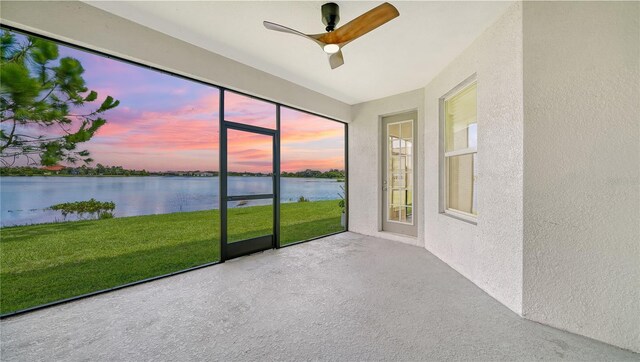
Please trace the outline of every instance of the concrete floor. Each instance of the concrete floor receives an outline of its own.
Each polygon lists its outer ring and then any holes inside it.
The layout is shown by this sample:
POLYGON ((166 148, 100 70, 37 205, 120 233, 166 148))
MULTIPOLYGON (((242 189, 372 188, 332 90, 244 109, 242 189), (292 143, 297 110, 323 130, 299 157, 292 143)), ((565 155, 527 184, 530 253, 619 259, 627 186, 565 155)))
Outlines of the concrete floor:
POLYGON ((349 233, 338 235, 296 246, 240 258, 230 262, 8 319, 1 321, 1 361, 76 360, 108 361, 205 360, 329 360, 352 361, 387 360, 595 360, 599 361, 640 360, 640 356, 599 342, 521 319, 425 250, 395 242, 349 233))

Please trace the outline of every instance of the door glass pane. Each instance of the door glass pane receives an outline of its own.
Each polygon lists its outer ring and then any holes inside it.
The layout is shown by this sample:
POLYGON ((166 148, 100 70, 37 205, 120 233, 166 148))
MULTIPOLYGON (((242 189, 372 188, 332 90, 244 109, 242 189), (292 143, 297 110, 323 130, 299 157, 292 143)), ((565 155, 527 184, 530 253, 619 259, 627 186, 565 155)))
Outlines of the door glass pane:
POLYGON ((401 188, 405 187, 406 177, 405 178, 405 173, 400 173, 398 174, 394 174, 392 177, 392 181, 391 186, 394 188, 401 188))
POLYGON ((345 198, 345 124, 281 106, 281 225, 280 229, 281 245, 287 244, 341 231, 345 229, 346 215, 341 211, 346 210, 345 198))
POLYGON ((412 223, 411 208, 407 207, 413 204, 413 186, 412 182, 413 174, 413 120, 406 121, 388 124, 388 128, 387 147, 388 151, 387 158, 388 167, 387 174, 387 193, 388 213, 387 217, 388 221, 407 223, 412 223))
POLYGON ((394 221, 398 222, 402 221, 401 216, 401 208, 400 206, 396 206, 393 205, 389 206, 389 221, 394 221))
POLYGON ((413 128, 411 123, 410 122, 406 122, 401 124, 402 138, 404 139, 408 139, 408 140, 412 139, 413 135, 413 128))
POLYGON ((391 158, 390 171, 392 172, 401 170, 402 166, 401 165, 401 161, 400 156, 391 156, 391 158))
POLYGON ((459 156, 447 157, 448 193, 448 208, 476 215, 476 210, 475 206, 476 202, 475 192, 476 182, 476 153, 472 154, 467 154, 459 156))
POLYGON ((401 205, 403 204, 401 200, 401 193, 400 189, 393 189, 391 193, 391 204, 394 205, 401 205))
POLYGON ((405 144, 405 154, 411 156, 413 151, 413 143, 411 140, 407 140, 405 144))
POLYGON ((273 194, 273 136, 229 129, 227 131, 227 138, 228 150, 227 154, 228 186, 228 195, 232 196, 265 194, 273 194))
POLYGON ((392 155, 401 155, 402 153, 402 147, 400 138, 390 137, 391 145, 392 155))
POLYGON ((249 97, 230 91, 225 91, 224 98, 224 119, 228 121, 266 128, 272 129, 276 129, 276 105, 272 103, 249 97))
POLYGON ((412 205, 413 203, 413 198, 412 191, 408 190, 406 190, 405 193, 405 200, 404 204, 407 205, 412 205))
POLYGON ((230 243, 262 236, 273 234, 273 199, 262 199, 260 200, 242 200, 228 203, 227 231, 228 243, 230 243))
POLYGON ((406 171, 409 172, 410 172, 413 167, 413 158, 409 156, 407 157, 405 157, 404 160, 405 161, 403 166, 406 171))
POLYGON ((406 219, 407 223, 412 223, 413 221, 413 217, 412 212, 413 208, 411 207, 407 207, 405 213, 406 211, 406 219))
POLYGON ((398 139, 400 136, 400 124, 396 124, 390 124, 388 130, 388 137, 395 138, 393 139, 398 139))

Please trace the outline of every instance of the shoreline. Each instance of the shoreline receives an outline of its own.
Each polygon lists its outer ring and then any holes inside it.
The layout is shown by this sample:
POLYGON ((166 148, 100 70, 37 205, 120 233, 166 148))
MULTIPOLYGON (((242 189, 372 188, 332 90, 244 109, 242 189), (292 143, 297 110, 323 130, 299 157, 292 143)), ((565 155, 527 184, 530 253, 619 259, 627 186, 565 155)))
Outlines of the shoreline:
MULTIPOLYGON (((66 223, 71 223, 89 221, 99 221, 99 219, 69 219, 71 220, 53 221, 49 221, 38 223, 11 225, 0 225, 0 230, 4 230, 14 228, 34 226, 47 225, 66 223)), ((164 215, 168 215, 182 213, 211 212, 219 212, 219 207, 213 207, 215 208, 208 209, 184 211, 176 211, 163 213, 132 215, 122 216, 115 216, 111 219, 122 219, 126 218, 164 215)), ((257 205, 237 205, 229 207, 229 209, 246 209, 254 207, 268 206, 270 205, 263 205, 259 204, 257 205)), ((340 199, 323 199, 319 200, 313 200, 307 201, 304 203, 332 202, 332 201, 336 202, 340 199)), ((293 200, 281 200, 281 205, 300 203, 299 201, 293 200)), ((7 212, 13 212, 13 210, 7 210, 7 212)), ((24 210, 16 210, 20 212, 24 210)))
MULTIPOLYGON (((95 177, 181 177, 204 178, 214 178, 219 177, 219 175, 209 176, 178 175, 59 175, 0 175, 0 177, 62 177, 69 178, 76 177, 80 178, 95 177)), ((346 180, 343 178, 306 177, 296 176, 282 176, 281 174, 280 178, 291 178, 312 179, 331 180, 335 180, 339 182, 343 182, 346 180)), ((238 174, 239 175, 227 175, 233 177, 273 177, 269 175, 261 175, 263 176, 254 175, 246 176, 238 174)))

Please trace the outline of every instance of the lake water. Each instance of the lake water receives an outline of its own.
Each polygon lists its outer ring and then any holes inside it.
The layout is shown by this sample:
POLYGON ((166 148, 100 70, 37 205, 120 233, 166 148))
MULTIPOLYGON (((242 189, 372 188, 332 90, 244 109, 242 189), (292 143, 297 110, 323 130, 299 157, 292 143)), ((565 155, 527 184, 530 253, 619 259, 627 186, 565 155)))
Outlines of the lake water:
MULTIPOLYGON (((133 177, 0 177, 0 226, 8 226, 63 221, 60 212, 46 209, 52 205, 65 202, 84 201, 93 198, 99 201, 111 201, 116 204, 115 215, 117 217, 215 209, 219 207, 218 193, 219 181, 218 177, 165 177, 161 176, 133 177)), ((344 182, 328 179, 298 178, 281 178, 281 202, 296 202, 301 195, 312 201, 339 199, 340 187, 344 182)), ((241 177, 228 178, 228 195, 267 194, 272 192, 272 177, 241 177)), ((229 207, 241 207, 270 204, 272 200, 249 200, 242 206, 238 206, 238 202, 229 202, 229 207)))

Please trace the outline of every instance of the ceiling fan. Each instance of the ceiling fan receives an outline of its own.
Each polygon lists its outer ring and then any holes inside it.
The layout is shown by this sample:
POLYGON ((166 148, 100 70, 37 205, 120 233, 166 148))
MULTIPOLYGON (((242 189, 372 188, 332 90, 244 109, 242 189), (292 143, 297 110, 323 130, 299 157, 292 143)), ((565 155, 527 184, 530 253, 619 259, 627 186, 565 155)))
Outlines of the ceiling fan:
POLYGON ((298 35, 313 41, 319 45, 329 56, 330 69, 334 69, 345 63, 341 49, 350 42, 371 31, 393 19, 399 16, 398 10, 392 5, 388 3, 384 3, 372 9, 356 18, 339 28, 335 28, 340 19, 339 12, 339 6, 334 3, 326 3, 321 7, 322 20, 326 27, 327 33, 317 34, 306 34, 284 26, 264 20, 263 25, 268 29, 298 35))

